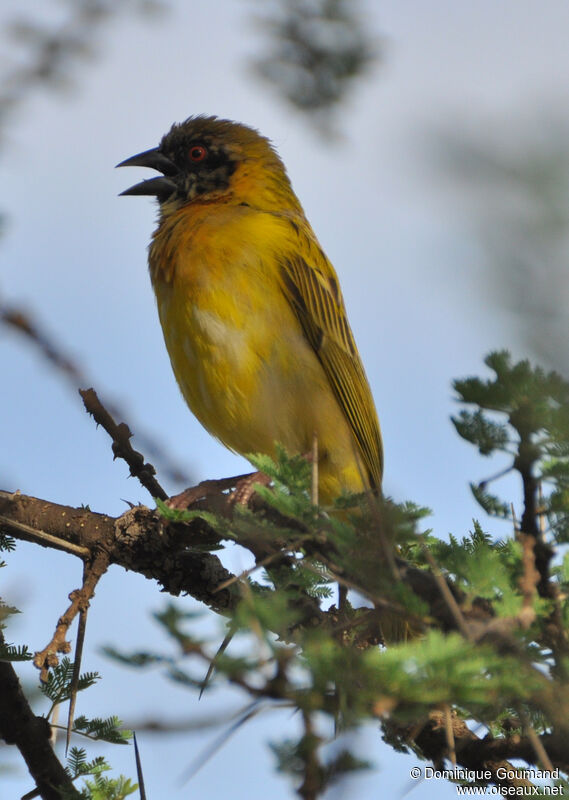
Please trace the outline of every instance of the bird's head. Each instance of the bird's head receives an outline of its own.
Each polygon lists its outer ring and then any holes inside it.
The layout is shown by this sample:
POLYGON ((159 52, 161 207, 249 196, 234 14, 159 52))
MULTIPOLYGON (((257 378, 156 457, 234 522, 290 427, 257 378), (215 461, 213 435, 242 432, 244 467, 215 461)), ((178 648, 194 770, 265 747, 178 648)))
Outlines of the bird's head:
POLYGON ((156 196, 163 214, 167 214, 194 202, 231 202, 266 209, 278 207, 300 210, 300 206, 292 190, 284 165, 268 140, 253 129, 238 123, 213 117, 196 116, 174 126, 162 139, 158 147, 145 151, 123 161, 116 166, 132 166, 149 167, 158 171, 161 175, 136 184, 121 193, 123 195, 147 195, 156 196))

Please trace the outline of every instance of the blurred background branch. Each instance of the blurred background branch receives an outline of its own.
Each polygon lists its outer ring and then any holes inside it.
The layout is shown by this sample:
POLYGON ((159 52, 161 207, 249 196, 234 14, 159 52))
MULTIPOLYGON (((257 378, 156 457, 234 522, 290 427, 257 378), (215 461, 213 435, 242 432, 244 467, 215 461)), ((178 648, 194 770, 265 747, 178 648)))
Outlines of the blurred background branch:
POLYGON ((255 73, 271 85, 278 95, 298 111, 306 115, 321 133, 333 133, 335 113, 354 90, 355 81, 368 73, 381 54, 380 43, 372 36, 363 16, 361 5, 353 0, 272 0, 263 3, 263 12, 258 14, 257 21, 267 40, 266 52, 253 61, 255 73))
POLYGON ((0 135, 4 135, 3 130, 11 114, 15 112, 32 93, 40 89, 60 90, 75 87, 77 82, 77 71, 80 63, 93 59, 97 53, 100 38, 104 29, 118 13, 126 10, 146 15, 155 15, 166 7, 160 0, 65 0, 62 4, 51 3, 54 12, 59 4, 61 13, 57 19, 46 22, 40 19, 41 14, 18 13, 4 27, 3 39, 12 53, 7 59, 0 82, 0 135))

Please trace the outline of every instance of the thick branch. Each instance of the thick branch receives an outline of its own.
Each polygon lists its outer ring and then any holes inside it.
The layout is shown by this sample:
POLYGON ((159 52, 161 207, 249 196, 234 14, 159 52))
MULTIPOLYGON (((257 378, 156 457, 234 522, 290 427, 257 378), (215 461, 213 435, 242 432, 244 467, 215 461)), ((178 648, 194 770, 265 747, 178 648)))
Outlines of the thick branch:
MULTIPOLYGON (((110 562, 158 581, 166 591, 174 595, 188 593, 221 614, 234 608, 240 596, 238 584, 233 575, 224 568, 216 556, 203 550, 204 546, 217 544, 220 538, 210 526, 198 518, 189 523, 168 523, 155 511, 139 505, 116 519, 84 508, 74 508, 19 494, 0 491, 0 529, 16 538, 34 541, 45 546, 65 549, 65 542, 92 554, 103 548, 109 555, 110 562), (220 585, 227 583, 226 587, 219 590, 220 585), (39 535, 34 540, 33 531, 39 535)), ((456 622, 444 599, 434 575, 397 560, 401 579, 422 599, 428 604, 431 616, 438 620, 443 630, 456 630, 456 622)), ((489 605, 482 603, 471 608, 468 616, 479 621, 490 621, 493 615, 489 605)), ((317 603, 311 602, 302 614, 324 621, 326 614, 319 610, 317 603)), ((266 556, 271 548, 264 536, 261 556, 266 556)), ((241 542, 259 557, 254 541, 241 542)), ((274 553, 278 554, 284 543, 274 541, 274 553)), ((460 594, 450 586, 460 603, 460 594)))
POLYGON ((8 745, 16 745, 22 754, 43 800, 60 800, 62 788, 66 790, 68 798, 80 798, 80 794, 75 788, 55 754, 50 743, 50 725, 45 718, 35 716, 25 697, 16 674, 11 664, 0 660, 0 736, 8 745))
MULTIPOLYGON (((66 549, 66 544, 71 544, 77 554, 88 552, 91 559, 101 550, 107 554, 110 563, 141 574, 160 583, 165 591, 173 595, 188 594, 201 601, 218 613, 226 613, 235 608, 241 596, 238 578, 223 567, 217 556, 205 549, 218 544, 222 536, 201 518, 183 523, 167 522, 155 511, 139 505, 116 519, 84 508, 72 508, 16 493, 0 492, 0 530, 20 539, 34 541, 44 546, 66 549)), ((468 637, 474 641, 490 640, 508 652, 519 652, 519 645, 513 633, 519 628, 525 627, 523 618, 495 618, 491 604, 481 598, 464 604, 465 596, 446 579, 410 565, 402 559, 396 559, 399 578, 427 604, 430 617, 445 631, 461 630, 457 617, 441 590, 440 581, 444 580, 448 590, 453 596, 468 628, 468 637)), ((238 542, 251 551, 257 560, 273 555, 287 565, 286 542, 250 534, 238 542)), ((328 612, 321 610, 317 601, 306 594, 304 602, 295 605, 298 625, 312 625, 333 623, 328 612)))
MULTIPOLYGON (((531 765, 536 763, 535 748, 529 737, 513 734, 507 737, 495 738, 488 736, 480 738, 468 727, 464 720, 454 716, 452 723, 457 764, 466 769, 479 772, 488 771, 492 773, 492 778, 486 784, 493 783, 499 786, 531 786, 530 782, 523 777, 514 777, 515 769, 509 761, 522 760, 531 765)), ((415 720, 410 726, 405 726, 393 719, 383 723, 386 741, 391 742, 395 739, 416 748, 438 768, 442 767, 448 756, 448 741, 445 729, 444 715, 442 711, 433 711, 420 727, 415 720)), ((563 735, 544 734, 538 738, 555 767, 564 772, 569 771, 569 755, 563 735)))
POLYGON ((232 574, 224 568, 217 556, 191 547, 217 544, 218 540, 207 525, 200 520, 185 524, 165 523, 158 513, 142 506, 137 507, 116 518, 96 513, 84 508, 75 508, 57 504, 17 493, 0 492, 0 530, 16 538, 34 542, 33 530, 39 534, 35 541, 43 546, 55 546, 50 538, 45 539, 44 534, 57 539, 59 549, 64 549, 65 542, 87 549, 92 555, 102 549, 108 553, 110 562, 159 582, 167 592, 176 595, 187 593, 206 603, 214 610, 222 613, 234 607, 239 597, 238 587, 234 583, 217 592, 219 585, 232 579, 232 574))

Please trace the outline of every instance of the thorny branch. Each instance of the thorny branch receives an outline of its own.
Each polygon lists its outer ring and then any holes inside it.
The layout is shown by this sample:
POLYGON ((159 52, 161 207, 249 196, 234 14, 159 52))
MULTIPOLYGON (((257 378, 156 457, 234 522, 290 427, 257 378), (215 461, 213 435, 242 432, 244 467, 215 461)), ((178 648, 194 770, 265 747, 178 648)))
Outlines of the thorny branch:
POLYGON ((62 550, 67 542, 93 553, 100 550, 107 554, 110 563, 137 572, 160 583, 164 590, 176 596, 185 592, 208 604, 220 614, 236 606, 237 593, 231 586, 216 593, 219 584, 233 577, 214 554, 192 549, 192 545, 216 544, 218 539, 200 519, 188 524, 165 523, 158 513, 143 506, 138 506, 115 518, 82 508, 75 508, 16 493, 0 492, 0 531, 15 537, 31 541, 30 528, 38 531, 37 544, 50 547, 52 538, 58 540, 62 550), (26 534, 22 537, 20 527, 26 525, 26 534))
POLYGON ((96 423, 102 425, 113 440, 112 450, 115 458, 120 457, 127 462, 132 476, 137 478, 144 487, 148 490, 152 497, 166 500, 168 495, 155 478, 156 470, 152 465, 146 462, 141 454, 133 449, 130 443, 132 434, 127 424, 123 422, 117 424, 111 415, 101 403, 95 390, 91 388, 86 390, 78 390, 87 411, 94 419, 96 423))
POLYGON ((71 603, 63 615, 59 618, 54 635, 48 645, 42 650, 35 654, 33 663, 40 671, 40 681, 47 682, 49 669, 58 663, 57 653, 69 653, 71 649, 69 642, 65 638, 69 629, 77 614, 86 611, 94 594, 97 583, 107 569, 109 562, 109 554, 103 550, 95 551, 93 559, 86 567, 82 587, 71 592, 69 596, 71 603))

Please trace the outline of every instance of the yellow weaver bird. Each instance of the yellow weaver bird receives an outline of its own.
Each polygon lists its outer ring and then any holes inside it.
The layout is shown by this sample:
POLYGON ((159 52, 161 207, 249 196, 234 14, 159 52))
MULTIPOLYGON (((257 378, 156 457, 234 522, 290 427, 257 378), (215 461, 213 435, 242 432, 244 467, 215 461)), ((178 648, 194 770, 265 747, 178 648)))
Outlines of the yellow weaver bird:
POLYGON ((246 456, 252 453, 275 454, 275 443, 281 443, 290 454, 308 454, 317 436, 319 500, 326 503, 345 491, 380 490, 383 465, 381 434, 374 403, 348 320, 336 272, 321 248, 293 190, 284 165, 267 138, 245 125, 211 116, 196 116, 172 127, 157 147, 124 160, 119 166, 151 167, 162 174, 124 190, 121 194, 157 196, 160 216, 149 250, 149 267, 163 333, 175 375, 187 404, 204 427, 230 449, 246 456))

